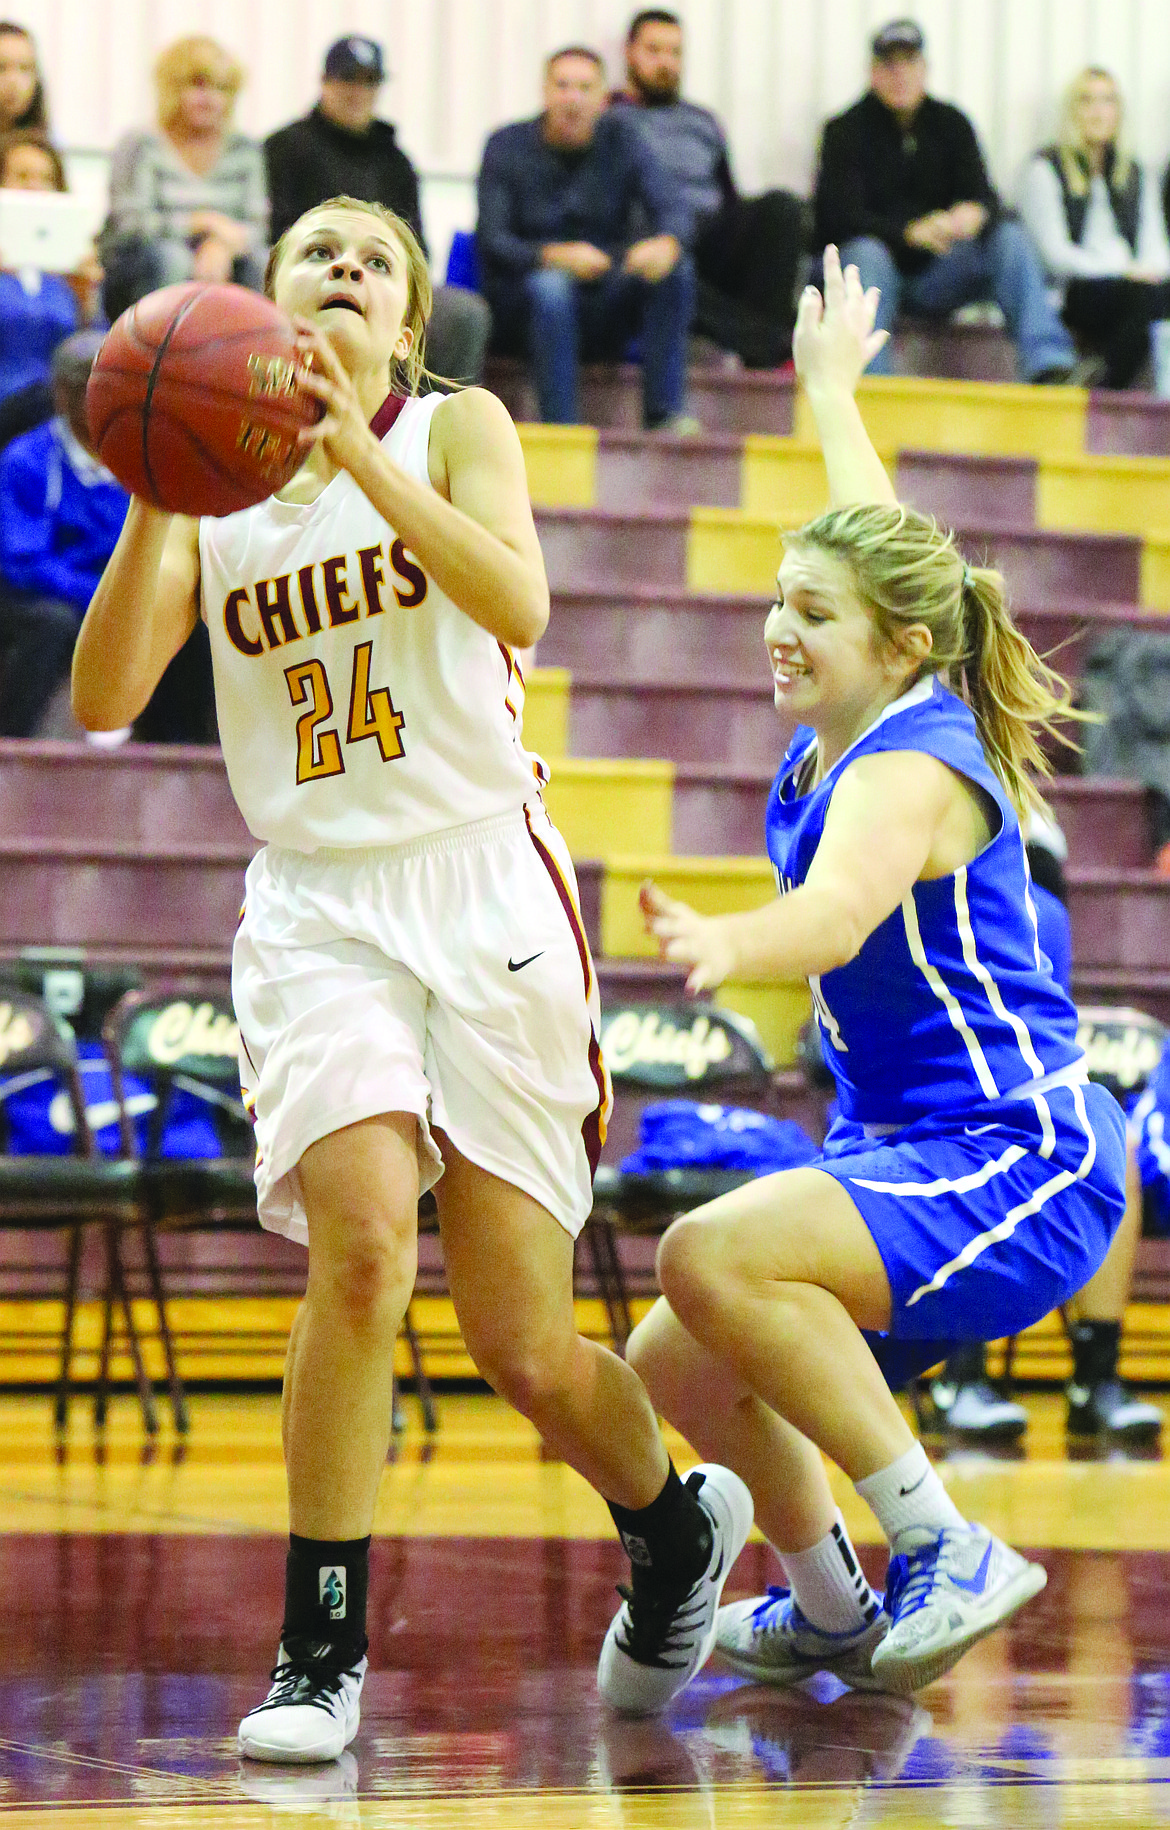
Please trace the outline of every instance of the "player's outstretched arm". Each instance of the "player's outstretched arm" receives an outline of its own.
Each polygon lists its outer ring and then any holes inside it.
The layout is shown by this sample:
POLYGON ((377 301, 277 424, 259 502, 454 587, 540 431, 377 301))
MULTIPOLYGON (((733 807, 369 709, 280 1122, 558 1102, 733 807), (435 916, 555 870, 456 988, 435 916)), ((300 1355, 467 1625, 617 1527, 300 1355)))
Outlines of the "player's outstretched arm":
POLYGON ((894 503, 894 488, 870 440, 853 395, 866 363, 883 347, 889 333, 873 330, 878 298, 877 290, 863 291, 856 266, 842 272, 837 249, 830 244, 824 254, 824 297, 810 285, 801 297, 793 340, 794 364, 814 417, 828 475, 832 507, 864 503, 894 503))
POLYGON ((861 758, 845 770, 833 793, 820 843, 804 884, 757 910, 710 918, 666 896, 652 884, 643 885, 641 903, 646 927, 658 939, 664 958, 690 967, 686 988, 693 993, 713 989, 726 979, 791 981, 827 973, 855 958, 868 936, 902 903, 928 864, 936 838, 953 805, 954 779, 942 763, 919 752, 894 752, 861 758))
POLYGON ((132 497, 123 530, 85 614, 74 650, 71 680, 72 711, 80 723, 89 730, 118 730, 130 724, 145 707, 168 664, 191 634, 198 615, 199 570, 197 521, 156 510, 137 497, 132 497))

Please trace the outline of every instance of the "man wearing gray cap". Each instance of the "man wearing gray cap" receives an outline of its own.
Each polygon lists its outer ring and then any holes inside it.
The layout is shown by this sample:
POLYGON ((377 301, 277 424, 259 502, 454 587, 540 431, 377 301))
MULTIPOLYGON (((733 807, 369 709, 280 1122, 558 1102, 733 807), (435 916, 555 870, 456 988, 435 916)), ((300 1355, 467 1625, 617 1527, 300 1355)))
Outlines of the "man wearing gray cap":
MULTIPOLYGON (((264 144, 270 202, 270 232, 275 242, 304 212, 338 194, 383 204, 402 217, 427 249, 422 225, 418 178, 412 162, 398 145, 394 125, 375 116, 377 100, 386 75, 381 46, 371 38, 354 34, 336 40, 326 54, 318 101, 308 115, 271 134, 264 144)), ((426 365, 434 373, 470 383, 481 379, 491 316, 484 300, 466 289, 437 285, 426 340, 426 365)))
MULTIPOLYGON (((1004 313, 1022 380, 1057 383, 1081 379, 1074 344, 1049 299, 1039 257, 1023 226, 1005 216, 988 177, 974 129, 961 110, 927 95, 923 32, 912 18, 899 18, 885 25, 872 39, 870 89, 860 101, 825 125, 815 197, 817 245, 837 244, 843 262, 857 264, 864 287, 881 288, 877 327, 892 329, 900 304, 923 316, 940 317, 969 302, 994 300, 1004 313)), ((869 363, 870 374, 893 372, 889 344, 869 363)))
POLYGON ((67 675, 80 622, 121 531, 129 497, 92 451, 85 413, 85 387, 104 332, 84 329, 63 340, 54 351, 50 369, 56 417, 10 441, 0 458, 0 736, 33 736, 51 697, 67 675))

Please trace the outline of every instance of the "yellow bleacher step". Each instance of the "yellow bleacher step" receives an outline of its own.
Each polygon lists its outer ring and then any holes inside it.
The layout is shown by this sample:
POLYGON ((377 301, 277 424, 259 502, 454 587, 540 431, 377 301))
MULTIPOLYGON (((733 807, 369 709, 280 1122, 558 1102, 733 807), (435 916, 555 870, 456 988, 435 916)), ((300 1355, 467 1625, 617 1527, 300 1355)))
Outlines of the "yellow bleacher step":
MULTIPOLYGON (((900 377, 863 378, 856 393, 867 430, 878 450, 914 449, 1050 459, 1083 453, 1088 394, 1084 389, 1060 386, 953 381, 900 377)), ((797 443, 815 443, 815 426, 807 397, 797 392, 794 431, 797 443)))
MULTIPOLYGON (((653 957, 658 949, 645 931, 638 904, 638 887, 649 876, 668 894, 680 898, 705 913, 711 914, 757 908, 776 895, 770 863, 764 858, 679 857, 648 853, 605 858, 601 899, 602 950, 605 955, 653 957)), ((765 1046, 779 1066, 793 1061, 797 1037, 812 1008, 806 983, 790 983, 729 981, 719 988, 717 1003, 754 1021, 765 1046)))
POLYGON ((694 507, 691 511, 687 536, 686 579, 688 589, 700 593, 774 595, 776 575, 782 555, 781 534, 784 528, 792 526, 799 516, 753 514, 741 509, 694 507))
MULTIPOLYGON (((804 439, 751 433, 745 437, 741 468, 740 508, 747 514, 777 521, 784 528, 796 527, 824 512, 830 506, 827 476, 819 445, 804 439)), ((893 444, 878 453, 891 472, 898 456, 893 444)))
POLYGON ((550 815, 575 859, 602 858, 615 842, 628 844, 633 837, 656 851, 668 852, 671 846, 674 767, 669 761, 618 759, 586 759, 563 757, 556 761, 544 797, 550 815))
POLYGON ((522 423, 517 428, 524 454, 530 499, 538 507, 591 507, 596 503, 598 432, 592 427, 522 423))
POLYGON ((1037 524, 1044 528, 1140 535, 1163 534, 1170 539, 1170 458, 1142 456, 1082 455, 1046 460, 1040 464, 1037 480, 1036 507, 1037 524))
POLYGON ((1140 602, 1143 607, 1158 613, 1170 613, 1170 533, 1144 539, 1140 565, 1140 602))
POLYGON ((567 751, 571 676, 569 670, 563 667, 533 667, 524 673, 523 739, 525 748, 551 761, 563 757, 567 751))

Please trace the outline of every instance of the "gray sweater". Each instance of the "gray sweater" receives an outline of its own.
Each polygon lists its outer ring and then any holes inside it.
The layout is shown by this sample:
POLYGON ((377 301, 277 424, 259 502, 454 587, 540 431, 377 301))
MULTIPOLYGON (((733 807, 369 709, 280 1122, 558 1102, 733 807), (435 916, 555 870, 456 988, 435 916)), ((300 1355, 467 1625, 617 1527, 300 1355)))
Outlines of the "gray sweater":
POLYGON ((267 247, 268 203, 263 157, 259 145, 241 133, 228 134, 219 160, 206 174, 197 174, 185 165, 169 142, 157 131, 133 131, 122 138, 113 151, 110 179, 110 229, 115 235, 134 234, 151 239, 187 244, 189 216, 198 211, 213 210, 249 226, 252 232, 248 251, 260 255, 267 247))

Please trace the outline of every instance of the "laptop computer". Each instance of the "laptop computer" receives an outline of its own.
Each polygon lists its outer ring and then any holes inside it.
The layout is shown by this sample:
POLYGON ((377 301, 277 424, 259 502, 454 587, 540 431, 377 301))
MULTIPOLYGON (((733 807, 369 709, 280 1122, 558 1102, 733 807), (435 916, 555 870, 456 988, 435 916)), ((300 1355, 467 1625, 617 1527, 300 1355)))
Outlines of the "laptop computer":
POLYGON ((29 191, 0 188, 0 264, 9 269, 36 268, 49 272, 73 272, 90 248, 95 234, 92 202, 68 193, 29 191))

